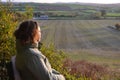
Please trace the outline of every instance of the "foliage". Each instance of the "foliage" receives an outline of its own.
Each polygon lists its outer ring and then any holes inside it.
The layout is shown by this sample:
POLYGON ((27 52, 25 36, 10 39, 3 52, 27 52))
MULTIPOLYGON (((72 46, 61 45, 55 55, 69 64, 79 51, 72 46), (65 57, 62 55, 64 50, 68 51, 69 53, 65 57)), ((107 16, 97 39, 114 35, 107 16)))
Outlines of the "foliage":
POLYGON ((11 58, 10 57, 16 53, 15 50, 15 40, 13 36, 14 31, 18 23, 19 22, 20 22, 27 19, 31 19, 32 17, 32 8, 27 7, 26 12, 21 14, 21 13, 16 12, 12 11, 12 4, 9 2, 8 2, 5 4, 0 3, 0 46, 1 44, 0 49, 0 58, 2 57, 3 53, 5 54, 7 59, 11 58))
POLYGON ((106 10, 101 10, 100 13, 101 11, 101 16, 105 17, 107 13, 106 10))
POLYGON ((68 69, 65 68, 68 67, 63 64, 67 61, 65 59, 67 58, 64 52, 54 49, 56 48, 52 45, 48 46, 49 47, 42 46, 41 51, 49 60, 51 64, 52 67, 57 70, 65 76, 66 80, 92 80, 89 78, 84 77, 86 76, 82 77, 84 76, 79 77, 75 77, 77 76, 73 74, 75 73, 71 74, 68 69))
POLYGON ((120 30, 120 24, 118 23, 116 23, 115 26, 117 30, 120 30))
POLYGON ((25 11, 23 12, 14 12, 14 16, 15 20, 19 21, 20 22, 26 20, 34 18, 33 17, 33 8, 29 6, 26 6, 25 11))
POLYGON ((0 49, 0 58, 3 54, 4 52, 8 58, 12 55, 15 54, 15 48, 14 50, 15 46, 14 44, 16 43, 14 43, 13 32, 16 26, 17 22, 18 21, 14 21, 14 14, 15 13, 11 12, 10 7, 11 9, 11 5, 9 4, 5 6, 1 4, 0 5, 0 46, 1 44, 0 49))
POLYGON ((103 66, 87 62, 88 61, 75 61, 75 62, 70 59, 68 59, 64 52, 56 50, 54 46, 52 45, 51 45, 48 47, 42 46, 41 51, 49 60, 53 68, 57 70, 65 76, 66 80, 109 80, 110 78, 109 72, 110 73, 108 68, 103 66))
POLYGON ((70 74, 74 75, 79 78, 79 77, 83 77, 93 80, 109 80, 108 76, 109 72, 107 68, 103 66, 99 65, 98 65, 91 63, 88 62, 83 60, 84 61, 80 60, 82 61, 77 61, 73 62, 72 60, 68 59, 64 62, 64 67, 68 70, 70 74))
POLYGON ((100 12, 96 12, 92 14, 93 19, 100 19, 101 17, 101 13, 100 12))
POLYGON ((48 46, 50 47, 45 47, 44 44, 41 49, 41 51, 45 56, 46 54, 46 56, 49 60, 53 68, 58 69, 56 70, 62 71, 63 61, 65 57, 65 54, 61 51, 56 50, 53 45, 48 46))
POLYGON ((15 12, 14 13, 14 20, 19 22, 25 20, 27 19, 25 18, 27 18, 25 13, 15 12))
POLYGON ((26 6, 25 11, 26 19, 31 19, 33 16, 33 8, 30 6, 26 6))

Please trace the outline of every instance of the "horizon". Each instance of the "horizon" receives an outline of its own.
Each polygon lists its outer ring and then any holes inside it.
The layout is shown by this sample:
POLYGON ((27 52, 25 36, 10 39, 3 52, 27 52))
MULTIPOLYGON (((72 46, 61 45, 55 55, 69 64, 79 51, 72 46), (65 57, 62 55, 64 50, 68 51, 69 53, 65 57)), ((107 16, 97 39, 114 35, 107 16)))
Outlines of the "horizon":
MULTIPOLYGON (((82 1, 78 0, 71 0, 67 1, 59 0, 50 0, 52 1, 46 0, 42 1, 38 0, 35 1, 31 0, 18 0, 20 1, 16 0, 12 0, 11 2, 19 2, 28 3, 26 2, 30 3, 28 2, 39 3, 87 3, 100 4, 116 4, 120 3, 120 0, 111 0, 106 2, 105 0, 86 0, 82 1)), ((8 2, 5 0, 0 0, 3 2, 8 2)))

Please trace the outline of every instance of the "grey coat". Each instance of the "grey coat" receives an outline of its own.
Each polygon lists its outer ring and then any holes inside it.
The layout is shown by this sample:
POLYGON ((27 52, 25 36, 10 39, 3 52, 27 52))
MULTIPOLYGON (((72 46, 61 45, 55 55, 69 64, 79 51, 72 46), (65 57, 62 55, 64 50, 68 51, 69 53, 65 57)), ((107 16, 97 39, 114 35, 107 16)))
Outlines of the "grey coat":
POLYGON ((16 62, 15 62, 17 70, 18 70, 22 79, 23 80, 65 80, 64 76, 62 75, 57 71, 51 68, 51 66, 47 58, 38 50, 37 45, 38 44, 30 44, 23 46, 20 45, 19 40, 17 40, 16 43, 17 53, 16 58, 16 62))

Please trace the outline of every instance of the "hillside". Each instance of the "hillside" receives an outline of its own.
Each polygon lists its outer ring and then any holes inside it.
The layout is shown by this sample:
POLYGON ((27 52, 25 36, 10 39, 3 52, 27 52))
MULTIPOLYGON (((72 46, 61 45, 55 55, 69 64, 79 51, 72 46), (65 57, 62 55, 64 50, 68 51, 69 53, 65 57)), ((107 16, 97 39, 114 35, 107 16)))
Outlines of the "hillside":
POLYGON ((65 8, 61 10, 69 10, 74 9, 72 10, 77 9, 78 9, 82 7, 87 8, 109 8, 107 9, 113 8, 117 8, 115 9, 120 8, 120 4, 119 3, 117 4, 102 4, 88 3, 76 3, 78 2, 74 3, 50 3, 52 4, 44 3, 15 3, 14 1, 13 5, 15 9, 16 7, 16 9, 20 7, 30 6, 34 8, 36 10, 42 10, 40 9, 45 10, 47 9, 48 11, 50 7, 50 11, 51 9, 54 10, 59 10, 59 8, 65 8))
MULTIPOLYGON (((33 13, 37 13, 40 15, 38 16, 44 15, 48 15, 49 17, 49 19, 119 19, 120 15, 120 5, 118 4, 103 4, 87 3, 50 3, 52 4, 44 3, 13 3, 13 8, 11 8, 15 11, 20 12, 24 12, 26 9, 25 10, 26 6, 32 7, 30 8, 33 8, 33 13), (102 11, 106 12, 104 13, 106 14, 102 15, 102 11)), ((34 17, 36 17, 35 15, 34 17)))
POLYGON ((40 21, 42 33, 42 40, 43 44, 47 46, 51 44, 52 43, 55 45, 56 49, 62 50, 68 53, 73 60, 86 60, 97 63, 97 64, 101 64, 108 65, 115 68, 120 68, 120 39, 119 34, 120 36, 120 31, 115 30, 107 27, 107 26, 112 25, 120 21, 118 20, 44 20, 40 21))

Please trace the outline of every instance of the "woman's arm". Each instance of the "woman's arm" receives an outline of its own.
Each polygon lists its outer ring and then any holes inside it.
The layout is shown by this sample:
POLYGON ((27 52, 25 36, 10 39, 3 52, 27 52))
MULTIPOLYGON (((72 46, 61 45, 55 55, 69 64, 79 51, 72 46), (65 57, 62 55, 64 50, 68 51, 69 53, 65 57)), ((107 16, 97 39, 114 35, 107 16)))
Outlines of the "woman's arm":
POLYGON ((38 80, 65 80, 65 78, 59 73, 51 68, 51 66, 47 58, 43 58, 43 57, 38 55, 34 55, 31 60, 29 64, 31 64, 31 66, 28 66, 28 68, 36 78, 38 80))

